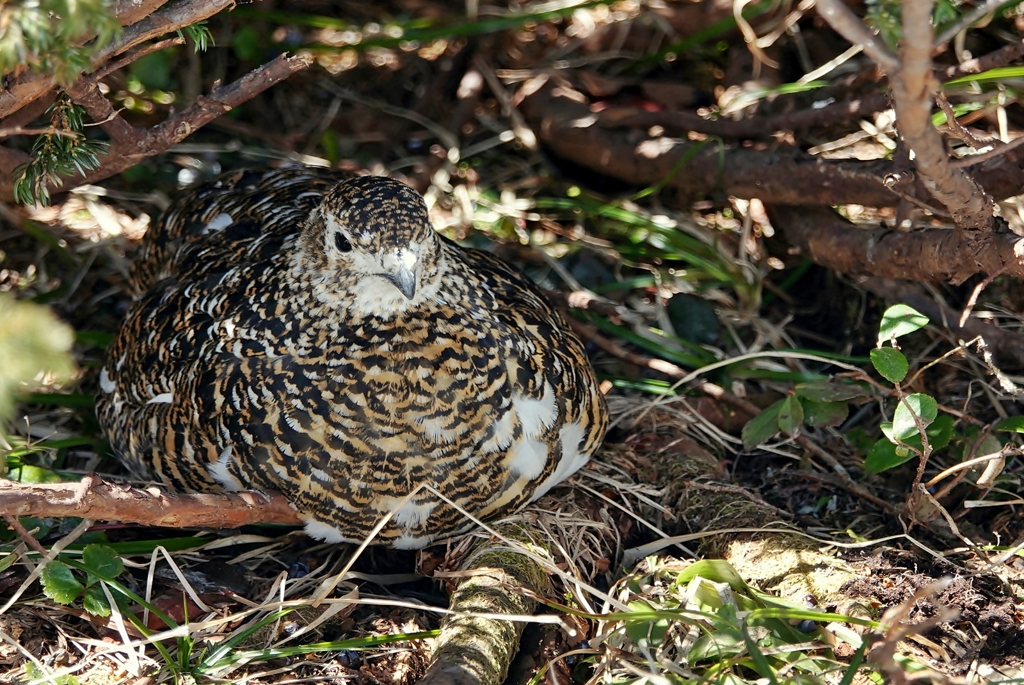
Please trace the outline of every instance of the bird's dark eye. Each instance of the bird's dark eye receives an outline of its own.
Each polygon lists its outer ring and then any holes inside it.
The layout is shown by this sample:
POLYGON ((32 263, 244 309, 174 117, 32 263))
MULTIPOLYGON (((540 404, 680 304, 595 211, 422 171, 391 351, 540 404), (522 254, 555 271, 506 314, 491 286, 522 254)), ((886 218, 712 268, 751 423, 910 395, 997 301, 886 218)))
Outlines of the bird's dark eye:
POLYGON ((336 249, 342 253, 346 253, 352 250, 352 246, 348 239, 340 232, 334 232, 334 241, 336 249))

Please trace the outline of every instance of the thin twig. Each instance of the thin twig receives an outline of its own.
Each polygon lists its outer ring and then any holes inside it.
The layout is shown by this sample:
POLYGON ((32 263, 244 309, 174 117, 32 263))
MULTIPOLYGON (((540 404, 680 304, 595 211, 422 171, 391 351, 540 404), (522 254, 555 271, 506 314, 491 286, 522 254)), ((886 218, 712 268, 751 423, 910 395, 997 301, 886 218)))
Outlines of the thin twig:
POLYGON ((91 75, 97 82, 111 73, 127 66, 147 55, 164 49, 173 46, 182 45, 186 42, 183 37, 177 36, 176 37, 159 41, 143 47, 130 53, 124 57, 103 67, 91 75))
POLYGON ((981 294, 996 278, 1005 273, 1006 269, 1004 268, 990 274, 983 280, 976 285, 964 307, 958 323, 959 328, 964 328, 981 294))
POLYGON ((958 121, 952 106, 948 101, 941 93, 937 93, 934 97, 936 103, 946 116, 946 124, 949 129, 951 134, 971 146, 977 149, 990 144, 986 141, 980 140, 958 121))
POLYGON ((979 164, 988 160, 1005 154, 1023 144, 1024 144, 1024 134, 1009 142, 1003 144, 995 145, 992 150, 984 153, 973 155, 968 155, 952 161, 951 166, 958 168, 967 168, 979 164))
POLYGON ((953 38, 959 33, 969 27, 984 16, 995 13, 1002 6, 1008 4, 1005 0, 988 0, 984 4, 977 6, 973 9, 965 14, 957 23, 949 27, 933 40, 933 47, 937 49, 953 38))
POLYGON ((45 557, 47 551, 39 541, 28 531, 24 527, 16 517, 4 510, 2 517, 8 525, 26 544, 45 557))
POLYGON ((512 130, 516 138, 523 146, 532 151, 536 150, 538 146, 537 136, 526 122, 512 98, 494 72, 493 68, 481 54, 476 54, 473 59, 474 67, 484 78, 493 94, 501 105, 503 114, 509 118, 512 130))
POLYGON ((889 49, 880 38, 871 32, 849 7, 840 0, 818 0, 817 5, 818 12, 833 29, 853 45, 861 45, 865 53, 875 61, 887 74, 891 74, 900 68, 900 61, 889 49))
POLYGON ((41 135, 54 135, 73 138, 77 138, 80 134, 76 132, 52 127, 40 128, 34 128, 17 126, 8 128, 0 128, 0 138, 22 135, 30 135, 34 136, 41 135))

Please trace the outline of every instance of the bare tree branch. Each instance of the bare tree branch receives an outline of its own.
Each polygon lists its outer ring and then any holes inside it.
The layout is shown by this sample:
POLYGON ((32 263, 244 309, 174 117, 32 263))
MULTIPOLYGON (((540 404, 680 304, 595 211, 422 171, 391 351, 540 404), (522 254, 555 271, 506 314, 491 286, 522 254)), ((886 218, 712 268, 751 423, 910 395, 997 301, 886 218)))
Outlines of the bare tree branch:
POLYGON ((156 488, 143 489, 124 484, 106 483, 93 473, 77 483, 26 484, 0 479, 0 509, 12 516, 64 517, 69 516, 173 528, 201 527, 218 528, 231 528, 258 523, 272 523, 298 525, 302 523, 283 495, 246 492, 219 494, 167 494, 156 488))
POLYGON ((81 78, 71 87, 66 91, 73 101, 84 108, 92 120, 97 123, 111 138, 113 142, 123 144, 137 135, 137 130, 116 112, 108 99, 101 93, 96 80, 91 77, 86 76, 81 78))
MULTIPOLYGON (((599 116, 593 113, 584 95, 560 80, 548 79, 545 84, 529 83, 524 86, 525 95, 520 104, 521 111, 548 150, 569 161, 636 187, 663 183, 682 194, 682 202, 716 195, 759 198, 768 203, 799 205, 858 204, 877 207, 897 205, 901 198, 886 188, 884 178, 895 170, 891 160, 823 160, 794 149, 763 150, 726 147, 714 142, 700 143, 667 137, 652 137, 633 130, 609 130, 598 125, 599 116)), ((1004 157, 971 168, 971 172, 995 197, 1002 198, 1019 194, 1024 186, 1024 151, 1010 149, 1004 157)))
MULTIPOLYGON (((65 182, 65 186, 74 186, 98 181, 118 173, 176 144, 213 119, 227 112, 296 72, 312 64, 312 57, 307 55, 293 56, 284 54, 227 85, 216 87, 209 95, 200 97, 195 103, 152 128, 145 129, 128 126, 116 114, 111 117, 113 110, 108 101, 85 79, 71 89, 91 107, 91 114, 104 117, 104 128, 109 131, 116 129, 117 136, 96 170, 70 177, 65 182)), ((13 184, 9 175, 0 176, 0 199, 11 200, 13 196, 13 184)), ((0 155, 0 172, 9 162, 0 155)))
POLYGON ((902 137, 915 156, 915 166, 925 187, 949 209, 958 227, 965 229, 995 230, 992 198, 966 173, 952 165, 941 137, 931 122, 931 108, 937 84, 932 76, 931 65, 932 38, 931 17, 933 4, 932 0, 907 0, 903 5, 903 26, 904 36, 901 52, 901 66, 890 77, 898 128, 902 137))
POLYGON ((884 278, 923 281, 947 280, 957 284, 977 273, 991 274, 1002 271, 1017 278, 1024 278, 1024 239, 1008 231, 984 233, 975 244, 968 232, 949 229, 926 229, 904 232, 881 228, 864 228, 843 220, 833 210, 826 208, 767 205, 772 224, 783 233, 787 242, 815 262, 844 273, 879 276, 884 278))
POLYGON ((97 81, 101 80, 111 73, 127 66, 142 58, 144 56, 164 49, 173 46, 183 45, 186 41, 182 36, 174 36, 176 37, 159 41, 143 46, 118 60, 104 66, 92 74, 92 78, 97 81))
POLYGON ((118 19, 122 26, 129 26, 133 24, 157 10, 167 2, 167 0, 114 0, 112 7, 114 14, 118 19))
POLYGON ((854 44, 862 44, 864 49, 889 76, 899 131, 904 141, 915 156, 915 165, 922 183, 951 213, 958 227, 969 230, 994 230, 997 226, 993 214, 993 200, 973 178, 951 164, 942 139, 931 122, 930 115, 933 94, 938 86, 932 72, 932 0, 905 0, 902 11, 903 35, 900 59, 895 58, 841 0, 818 0, 818 12, 834 29, 854 44))
MULTIPOLYGON (((190 25, 214 15, 224 9, 234 5, 234 0, 209 0, 205 2, 197 2, 193 0, 181 0, 173 5, 150 15, 151 7, 157 7, 161 4, 153 1, 137 0, 133 2, 125 0, 117 6, 126 13, 116 15, 123 25, 126 17, 134 20, 130 27, 126 28, 120 39, 100 50, 93 60, 93 69, 97 69, 111 58, 147 40, 190 25), (144 11, 149 15, 139 19, 139 14, 144 11)), ((8 116, 51 89, 54 85, 51 75, 29 71, 10 81, 0 93, 0 118, 8 116)))

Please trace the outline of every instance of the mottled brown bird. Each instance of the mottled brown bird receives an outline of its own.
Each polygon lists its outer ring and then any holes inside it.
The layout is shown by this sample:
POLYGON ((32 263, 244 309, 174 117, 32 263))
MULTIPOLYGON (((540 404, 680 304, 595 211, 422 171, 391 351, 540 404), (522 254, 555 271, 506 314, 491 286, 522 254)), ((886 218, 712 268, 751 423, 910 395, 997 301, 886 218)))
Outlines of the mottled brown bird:
POLYGON ((486 252, 459 247, 433 231, 423 199, 408 186, 388 178, 298 169, 232 172, 182 194, 148 234, 133 276, 138 295, 101 371, 97 411, 115 452, 137 475, 192 491, 256 489, 281 491, 294 505, 312 536, 332 541, 362 541, 385 515, 392 514, 377 540, 412 549, 469 528, 473 524, 444 498, 482 519, 512 512, 577 471, 598 448, 609 421, 605 405, 582 344, 524 275, 486 252))

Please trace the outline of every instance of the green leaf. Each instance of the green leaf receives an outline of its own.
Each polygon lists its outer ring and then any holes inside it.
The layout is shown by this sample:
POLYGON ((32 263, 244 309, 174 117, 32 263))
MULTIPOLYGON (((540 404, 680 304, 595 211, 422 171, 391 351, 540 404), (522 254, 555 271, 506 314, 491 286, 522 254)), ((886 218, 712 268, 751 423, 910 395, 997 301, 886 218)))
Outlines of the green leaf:
POLYGON ((884 312, 880 326, 878 337, 879 344, 896 339, 923 328, 930 321, 927 317, 907 305, 899 304, 889 308, 884 312))
POLYGON ((865 20, 872 28, 876 29, 882 39, 890 49, 895 50, 902 36, 901 3, 896 0, 868 0, 865 20))
POLYGON ((950 442, 954 432, 955 421, 953 417, 947 414, 943 414, 935 419, 935 420, 926 430, 932 450, 944 449, 950 442))
POLYGON ((848 414, 848 405, 844 402, 820 402, 804 398, 799 399, 804 408, 804 423, 812 427, 838 426, 845 420, 848 414))
MULTIPOLYGON (((667 619, 652 619, 644 617, 633 620, 626 618, 625 623, 625 630, 628 637, 635 643, 646 642, 650 644, 657 645, 663 641, 671 622, 667 619)), ((636 600, 629 603, 629 610, 644 615, 655 610, 653 606, 642 600, 636 600)))
POLYGON ((57 676, 52 674, 47 670, 45 671, 31 661, 26 661, 24 666, 26 675, 28 680, 34 682, 45 682, 49 685, 79 685, 79 680, 72 675, 68 674, 57 676))
POLYGON ((959 19, 960 15, 955 5, 949 0, 938 0, 934 6, 933 15, 933 23, 937 28, 953 22, 959 19))
POLYGON ((687 583, 695 577, 699 576, 715 582, 728 584, 732 590, 739 592, 749 591, 749 586, 732 565, 728 561, 720 559, 703 559, 695 562, 686 567, 679 575, 675 582, 679 584, 687 583))
POLYGON ((70 604, 86 589, 73 575, 69 567, 60 562, 52 561, 45 566, 40 576, 43 586, 44 594, 52 600, 60 604, 70 604))
POLYGON ((110 605, 103 591, 101 586, 97 584, 86 589, 83 598, 83 606, 88 613, 95 616, 108 617, 111 613, 110 605))
POLYGON ((123 563, 113 548, 104 545, 92 544, 86 546, 83 551, 82 562, 89 572, 104 580, 113 580, 124 571, 123 563))
POLYGON ((897 446, 888 440, 883 438, 875 443, 866 457, 864 463, 866 472, 876 474, 900 465, 911 459, 913 455, 905 450, 897 451, 897 446))
POLYGON ((765 409, 757 416, 746 423, 741 432, 744 449, 751 450, 776 434, 779 430, 779 414, 784 400, 780 400, 765 409))
POLYGON ((1024 433, 1024 416, 1012 416, 1002 420, 996 425, 995 430, 1011 432, 1024 433))
POLYGON ((804 412, 803 407, 798 398, 795 394, 789 394, 784 400, 779 412, 778 421, 779 428, 784 432, 791 437, 795 437, 802 425, 804 420, 804 412))
MULTIPOLYGON (((941 449, 947 446, 953 436, 955 421, 951 416, 945 414, 939 417, 925 430, 933 450, 941 449)), ((881 422, 878 427, 891 443, 895 444, 896 440, 892 422, 881 422)), ((916 433, 905 438, 901 442, 908 447, 923 449, 923 442, 920 436, 916 433)), ((898 446, 897 450, 902 457, 911 453, 904 448, 901 452, 898 446)))
POLYGON ((58 483, 63 481, 60 475, 51 470, 39 467, 29 464, 21 464, 11 468, 10 472, 6 475, 8 479, 27 484, 58 483))
POLYGON ((797 384, 794 388, 795 393, 802 398, 818 402, 831 402, 842 401, 869 396, 869 392, 865 386, 858 383, 841 380, 820 379, 797 384))
MULTIPOLYGON (((208 27, 206 19, 184 28, 184 32, 191 38, 194 44, 194 53, 204 52, 215 43, 212 33, 208 27)), ((179 35, 181 35, 181 31, 178 31, 179 35)))
POLYGON ((937 403, 931 396, 921 393, 915 393, 905 397, 897 406, 894 415, 892 425, 893 436, 897 442, 904 442, 911 437, 919 433, 915 418, 915 414, 927 428, 937 417, 937 403))
POLYGON ((889 347, 883 347, 870 350, 870 359, 877 372, 891 382, 898 383, 904 379, 909 369, 909 364, 905 356, 899 350, 889 347))

